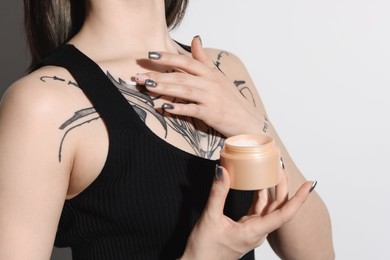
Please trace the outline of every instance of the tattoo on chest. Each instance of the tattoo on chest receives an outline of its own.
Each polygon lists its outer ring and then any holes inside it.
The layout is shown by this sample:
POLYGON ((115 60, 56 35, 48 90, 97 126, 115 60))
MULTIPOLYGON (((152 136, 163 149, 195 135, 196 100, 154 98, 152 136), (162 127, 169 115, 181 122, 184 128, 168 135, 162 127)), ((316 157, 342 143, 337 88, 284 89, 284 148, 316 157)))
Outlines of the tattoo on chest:
MULTIPOLYGON (((223 136, 218 132, 201 121, 192 117, 170 114, 156 107, 156 102, 165 97, 161 96, 154 96, 147 93, 143 87, 129 84, 120 78, 117 80, 107 71, 107 76, 110 80, 126 99, 143 122, 146 123, 150 116, 158 121, 160 126, 165 134, 164 137, 166 139, 171 131, 178 133, 189 144, 195 155, 205 158, 210 159, 222 148, 224 141, 223 136)), ((64 132, 60 143, 58 157, 60 163, 61 161, 65 138, 72 130, 101 118, 94 107, 79 109, 58 128, 64 132)), ((238 90, 242 95, 256 106, 255 100, 253 95, 245 80, 235 80, 234 83, 238 90)), ((76 82, 55 76, 43 76, 39 79, 43 82, 54 81, 58 81, 73 87, 79 87, 76 82)), ((219 53, 215 62, 216 67, 223 73, 221 66, 223 57, 229 56, 228 52, 223 51, 219 53)), ((183 100, 174 99, 170 101, 173 103, 187 103, 183 100)), ((262 131, 266 132, 268 127, 267 119, 262 131)))
MULTIPOLYGON (((213 156, 223 145, 224 140, 220 133, 219 133, 201 121, 192 117, 169 114, 163 110, 160 113, 155 104, 159 99, 164 98, 163 96, 152 97, 146 92, 139 91, 139 86, 130 85, 121 79, 117 80, 109 73, 106 74, 111 81, 124 96, 131 105, 140 118, 145 122, 147 121, 147 117, 151 116, 158 120, 165 133, 165 137, 166 139, 170 131, 174 131, 182 136, 192 149, 197 156, 209 159, 213 158, 213 156)), ((186 103, 186 101, 180 100, 173 98, 172 103, 186 103)))
MULTIPOLYGON (((158 120, 160 126, 164 131, 165 135, 164 138, 167 138, 170 131, 174 131, 182 136, 192 149, 197 156, 204 158, 210 159, 223 147, 224 139, 221 134, 201 121, 191 117, 169 114, 163 110, 158 110, 155 104, 163 96, 152 96, 147 93, 142 91, 142 87, 128 84, 124 80, 120 79, 116 80, 108 71, 107 76, 111 81, 123 95, 143 122, 147 122, 148 117, 152 117, 158 120)), ((101 117, 93 107, 78 110, 58 128, 64 133, 60 143, 58 156, 59 162, 61 162, 64 143, 66 137, 70 131, 96 120, 101 117)), ((77 83, 60 78, 56 76, 42 76, 41 81, 46 82, 49 80, 59 81, 72 86, 78 87, 77 83)), ((185 102, 181 100, 173 99, 172 103, 185 102)))

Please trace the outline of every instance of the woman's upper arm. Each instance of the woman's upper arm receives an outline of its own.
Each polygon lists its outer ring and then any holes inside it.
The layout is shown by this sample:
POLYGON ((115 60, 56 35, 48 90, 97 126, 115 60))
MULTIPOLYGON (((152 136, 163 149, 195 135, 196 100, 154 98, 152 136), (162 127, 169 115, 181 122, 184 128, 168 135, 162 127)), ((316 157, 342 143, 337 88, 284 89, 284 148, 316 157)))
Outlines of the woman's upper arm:
POLYGON ((58 162, 58 149, 61 136, 58 132, 58 126, 60 121, 57 98, 57 93, 53 94, 48 88, 37 86, 28 86, 29 81, 18 82, 7 91, 0 105, 0 259, 49 259, 68 186, 71 168, 70 162, 58 162))
MULTIPOLYGON (((334 254, 331 229, 330 217, 325 205, 316 192, 313 192, 293 220, 283 226, 268 236, 273 248, 282 259, 334 259, 334 254)), ((259 128, 261 132, 272 136, 280 149, 285 166, 284 172, 287 174, 289 181, 289 190, 290 194, 294 194, 304 181, 305 178, 300 171, 289 154, 278 134, 268 117, 265 108, 245 67, 239 59, 234 55, 230 53, 221 51, 218 55, 214 55, 220 68, 228 77, 234 81, 239 91, 251 102, 255 105, 257 111, 266 117, 264 125, 259 128)))

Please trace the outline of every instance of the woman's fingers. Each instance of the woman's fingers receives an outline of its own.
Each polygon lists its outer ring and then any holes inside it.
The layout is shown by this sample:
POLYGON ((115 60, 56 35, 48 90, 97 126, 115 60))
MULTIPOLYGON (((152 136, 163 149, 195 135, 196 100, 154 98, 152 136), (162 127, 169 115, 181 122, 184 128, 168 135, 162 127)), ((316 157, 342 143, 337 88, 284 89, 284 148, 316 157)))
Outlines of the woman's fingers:
POLYGON ((286 173, 282 169, 281 179, 278 185, 276 185, 275 190, 275 196, 274 201, 273 201, 268 209, 268 212, 271 212, 279 208, 285 204, 288 199, 289 192, 288 181, 288 177, 286 173))
POLYGON ((262 215, 266 213, 264 212, 267 212, 267 208, 269 207, 269 194, 268 189, 263 189, 258 192, 259 196, 258 201, 256 204, 254 213, 258 215, 262 215))
POLYGON ((213 62, 207 55, 203 50, 202 43, 199 36, 193 38, 191 45, 191 52, 192 56, 184 55, 180 54, 176 54, 165 52, 157 52, 155 51, 149 52, 148 57, 153 63, 163 66, 169 67, 176 70, 188 73, 194 75, 198 76, 202 76, 207 75, 214 71, 215 66, 213 62))
POLYGON ((191 75, 178 72, 163 74, 152 72, 144 74, 137 74, 135 78, 138 84, 146 86, 148 90, 152 92, 157 94, 179 98, 191 101, 197 102, 204 99, 204 94, 211 94, 208 92, 204 91, 205 87, 212 88, 215 83, 209 80, 191 75))
POLYGON ((200 62, 210 68, 216 68, 214 62, 208 57, 203 48, 202 43, 200 36, 195 36, 192 41, 191 46, 192 57, 200 62))
POLYGON ((159 65, 164 66, 180 71, 188 73, 193 75, 200 76, 206 75, 210 73, 211 69, 200 62, 190 56, 184 55, 175 54, 166 52, 149 52, 149 59, 154 63, 159 65))
POLYGON ((283 202, 287 200, 288 198, 288 193, 289 189, 288 184, 288 177, 286 173, 282 169, 281 179, 278 185, 276 185, 275 190, 275 197, 276 201, 281 202, 283 202))
POLYGON ((230 179, 228 174, 226 170, 222 167, 217 165, 216 168, 214 181, 212 185, 209 197, 205 209, 204 213, 210 216, 216 216, 223 215, 223 212, 226 199, 228 193, 230 188, 230 179))
POLYGON ((162 107, 164 110, 172 114, 174 114, 180 116, 185 116, 202 119, 203 118, 207 115, 207 111, 208 110, 203 107, 193 103, 173 103, 175 104, 168 103, 164 103, 162 107))
POLYGON ((252 203, 251 207, 248 212, 248 215, 258 215, 260 216, 267 213, 268 212, 267 209, 269 206, 269 194, 268 189, 263 189, 254 192, 253 205, 252 203))
POLYGON ((270 233, 289 221, 290 221, 300 208, 308 197, 311 191, 315 186, 316 182, 309 181, 303 184, 293 197, 289 200, 280 208, 274 211, 269 213, 262 217, 251 218, 243 224, 250 226, 250 230, 258 234, 270 233))

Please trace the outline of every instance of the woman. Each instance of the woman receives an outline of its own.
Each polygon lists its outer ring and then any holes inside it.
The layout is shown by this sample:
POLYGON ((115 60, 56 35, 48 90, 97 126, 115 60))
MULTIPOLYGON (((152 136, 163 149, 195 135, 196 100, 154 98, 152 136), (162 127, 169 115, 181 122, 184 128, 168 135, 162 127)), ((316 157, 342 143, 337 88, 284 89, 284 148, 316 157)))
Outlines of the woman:
POLYGON ((26 28, 32 54, 32 72, 12 85, 2 101, 0 113, 0 231, 0 259, 49 259, 53 242, 58 246, 72 246, 73 259, 239 259, 254 259, 253 249, 268 239, 276 253, 283 259, 334 259, 329 217, 325 206, 313 190, 316 182, 306 182, 284 148, 266 114, 255 88, 243 65, 233 54, 223 51, 203 48, 199 37, 194 37, 190 48, 175 42, 169 37, 168 28, 177 25, 183 16, 187 1, 136 0, 38 1, 25 0, 26 28), (224 138, 241 133, 264 133, 273 136, 282 150, 285 167, 281 183, 272 191, 245 192, 229 191, 229 176, 224 168, 217 166, 213 174, 224 138))

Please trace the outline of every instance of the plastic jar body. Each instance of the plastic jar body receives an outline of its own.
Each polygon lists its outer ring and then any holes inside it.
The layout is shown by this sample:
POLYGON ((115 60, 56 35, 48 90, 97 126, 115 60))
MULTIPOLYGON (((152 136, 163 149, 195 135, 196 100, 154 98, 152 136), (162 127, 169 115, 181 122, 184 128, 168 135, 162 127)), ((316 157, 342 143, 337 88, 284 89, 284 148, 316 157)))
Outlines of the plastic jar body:
POLYGON ((282 171, 280 162, 281 158, 280 151, 272 137, 259 134, 244 134, 227 138, 221 153, 220 164, 228 170, 230 176, 231 186, 232 189, 243 190, 258 190, 271 187, 277 185, 280 181, 282 171))

